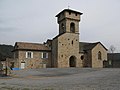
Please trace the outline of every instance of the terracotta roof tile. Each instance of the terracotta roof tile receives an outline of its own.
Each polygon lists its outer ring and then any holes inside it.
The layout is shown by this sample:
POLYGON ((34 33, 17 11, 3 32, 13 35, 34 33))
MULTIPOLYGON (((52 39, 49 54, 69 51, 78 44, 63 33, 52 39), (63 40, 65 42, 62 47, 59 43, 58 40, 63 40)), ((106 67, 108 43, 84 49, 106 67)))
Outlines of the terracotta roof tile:
POLYGON ((16 42, 15 47, 15 51, 16 49, 29 50, 50 50, 48 47, 43 44, 35 43, 21 42, 16 42))

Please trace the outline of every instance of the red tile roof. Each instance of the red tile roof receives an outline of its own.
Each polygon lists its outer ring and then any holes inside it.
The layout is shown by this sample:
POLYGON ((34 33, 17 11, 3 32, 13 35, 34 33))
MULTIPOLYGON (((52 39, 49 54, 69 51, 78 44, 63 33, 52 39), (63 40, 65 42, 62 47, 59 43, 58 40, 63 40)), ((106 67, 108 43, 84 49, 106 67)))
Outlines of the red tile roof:
POLYGON ((50 50, 48 47, 43 44, 35 43, 21 42, 16 42, 14 48, 16 50, 50 50))

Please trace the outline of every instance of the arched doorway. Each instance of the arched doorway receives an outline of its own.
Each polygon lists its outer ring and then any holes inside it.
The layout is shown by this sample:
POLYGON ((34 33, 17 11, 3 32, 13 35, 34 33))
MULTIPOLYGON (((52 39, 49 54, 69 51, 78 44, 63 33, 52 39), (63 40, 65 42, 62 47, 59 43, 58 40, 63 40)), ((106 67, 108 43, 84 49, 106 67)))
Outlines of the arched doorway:
POLYGON ((75 56, 71 56, 69 60, 69 66, 72 67, 76 67, 76 57, 75 56))

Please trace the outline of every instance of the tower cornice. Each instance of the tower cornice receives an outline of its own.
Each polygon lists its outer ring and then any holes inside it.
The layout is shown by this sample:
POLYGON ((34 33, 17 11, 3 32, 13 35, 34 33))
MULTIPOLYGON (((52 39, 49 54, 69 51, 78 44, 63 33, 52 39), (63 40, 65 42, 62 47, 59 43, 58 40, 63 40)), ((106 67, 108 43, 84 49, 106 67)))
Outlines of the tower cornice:
POLYGON ((57 17, 62 13, 66 11, 69 12, 69 11, 75 13, 82 15, 83 13, 70 9, 64 9, 64 10, 57 14, 56 17, 57 17))

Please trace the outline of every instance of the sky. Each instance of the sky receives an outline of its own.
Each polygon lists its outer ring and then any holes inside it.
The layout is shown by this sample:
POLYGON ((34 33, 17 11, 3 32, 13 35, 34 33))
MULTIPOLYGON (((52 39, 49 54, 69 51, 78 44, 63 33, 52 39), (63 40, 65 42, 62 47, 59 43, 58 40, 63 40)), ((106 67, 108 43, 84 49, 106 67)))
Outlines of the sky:
POLYGON ((100 41, 105 47, 109 49, 109 48, 112 44, 116 49, 115 53, 116 52, 120 52, 120 0, 0 0, 0 44, 4 44, 13 45, 17 42, 25 42, 42 43, 46 41, 47 39, 51 39, 58 35, 59 31, 58 25, 57 22, 57 18, 54 16, 64 9, 68 9, 69 5, 69 9, 76 10, 83 13, 82 17, 81 15, 80 29, 79 34, 80 32, 80 41, 83 42, 98 42, 100 41))

